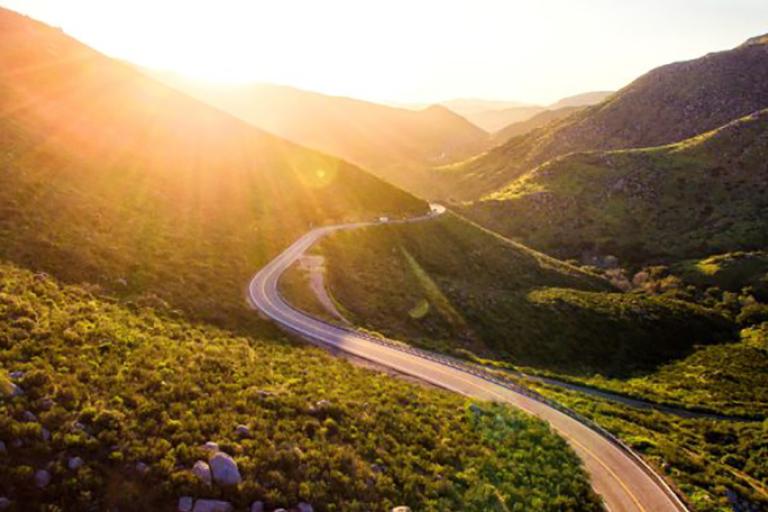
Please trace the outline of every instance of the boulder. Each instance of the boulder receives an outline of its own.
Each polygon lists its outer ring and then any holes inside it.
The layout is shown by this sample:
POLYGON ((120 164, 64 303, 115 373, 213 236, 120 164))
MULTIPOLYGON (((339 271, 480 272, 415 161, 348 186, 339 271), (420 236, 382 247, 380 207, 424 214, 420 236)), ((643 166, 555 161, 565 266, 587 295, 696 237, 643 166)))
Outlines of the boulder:
POLYGON ((41 437, 44 442, 49 442, 51 438, 51 434, 49 430, 42 426, 41 431, 41 437))
POLYGON ((250 508, 250 512, 264 512, 264 503, 261 501, 256 501, 254 502, 253 502, 250 508))
POLYGON ((1 441, 0 442, 0 453, 5 453, 7 452, 7 448, 5 442, 1 441))
POLYGON ((241 424, 236 427, 235 431, 238 436, 243 437, 248 437, 250 434, 250 430, 248 426, 241 424))
POLYGON ((397 506, 392 509, 391 512, 411 512, 411 510, 409 507, 405 506, 397 506))
POLYGON ((135 466, 136 471, 141 475, 146 475, 149 471, 149 467, 146 463, 142 462, 137 462, 135 466))
POLYGON ((9 509, 12 503, 9 498, 4 497, 0 497, 0 510, 4 510, 9 509))
POLYGON ((214 482, 223 486, 233 486, 238 484, 242 481, 237 464, 232 457, 225 453, 221 452, 217 452, 210 457, 209 462, 214 482))
POLYGON ((298 512, 314 512, 313 506, 311 504, 304 502, 302 502, 298 504, 297 508, 298 512))
POLYGON ((77 470, 84 465, 84 463, 83 459, 77 456, 76 457, 72 457, 68 459, 68 468, 73 471, 77 470))
POLYGON ((34 480, 35 486, 42 489, 48 486, 51 480, 51 474, 46 470, 41 469, 36 471, 34 475, 34 480))
POLYGON ((177 508, 178 512, 191 512, 193 508, 194 501, 192 497, 184 496, 185 497, 180 497, 178 503, 177 508))
POLYGON ((211 468, 207 462, 199 460, 195 462, 192 470, 193 474, 206 485, 211 485, 212 481, 211 468))
POLYGON ((35 422, 37 419, 36 415, 30 411, 29 412, 28 410, 23 412, 22 417, 22 421, 27 422, 35 422))
POLYGON ((219 500, 201 499, 195 502, 192 512, 233 512, 234 508, 229 502, 219 500))
POLYGON ((24 376, 24 372, 22 371, 14 371, 9 373, 10 378, 14 380, 18 380, 22 378, 24 376))

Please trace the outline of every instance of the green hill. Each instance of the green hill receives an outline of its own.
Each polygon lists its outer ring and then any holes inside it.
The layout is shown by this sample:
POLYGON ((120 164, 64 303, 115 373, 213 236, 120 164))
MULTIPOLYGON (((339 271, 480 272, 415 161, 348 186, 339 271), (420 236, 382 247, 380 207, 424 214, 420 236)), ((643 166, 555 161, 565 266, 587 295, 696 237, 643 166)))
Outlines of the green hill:
POLYGON ((502 145, 462 163, 440 169, 433 177, 434 183, 442 188, 433 190, 433 194, 459 201, 475 200, 503 188, 521 175, 548 160, 573 152, 648 147, 678 142, 717 128, 768 106, 768 44, 765 39, 755 38, 741 46, 688 61, 669 64, 655 69, 637 79, 601 103, 544 128, 513 138, 502 145))
POLYGON ((352 323, 431 348, 461 354, 464 349, 482 357, 576 374, 627 375, 649 371, 658 365, 689 353, 695 345, 723 339, 732 334, 728 322, 710 310, 674 300, 613 292, 606 281, 483 230, 451 214, 438 220, 416 224, 381 226, 338 233, 321 242, 317 250, 326 257, 329 290, 352 323))
POLYGON ((331 96, 284 86, 265 84, 256 84, 237 86, 215 86, 199 84, 176 77, 159 74, 157 76, 175 87, 224 110, 258 127, 302 145, 337 155, 364 168, 396 185, 419 192, 427 192, 422 174, 426 168, 462 160, 487 148, 490 141, 487 133, 459 115, 439 105, 417 110, 392 107, 350 98, 331 96))
POLYGON ((0 12, 0 258, 54 274, 70 282, 88 282, 123 295, 154 294, 201 318, 231 324, 250 321, 254 316, 245 306, 242 290, 249 276, 313 224, 426 211, 428 205, 345 162, 286 142, 150 79, 126 65, 103 56, 56 30, 6 10, 0 12))
POLYGON ((472 205, 468 214, 483 224, 515 237, 536 248, 564 257, 578 257, 584 253, 612 254, 627 262, 636 263, 655 260, 678 260, 737 250, 752 250, 768 247, 768 170, 768 110, 763 110, 705 134, 671 145, 646 149, 577 153, 550 161, 518 179, 504 189, 472 205))
POLYGON ((350 365, 316 348, 258 336, 237 336, 208 325, 187 323, 171 311, 101 299, 80 287, 62 286, 49 278, 0 263, 0 385, 0 438, 5 444, 0 459, 0 495, 15 501, 18 510, 172 510, 182 495, 223 498, 244 510, 255 500, 264 500, 269 510, 307 501, 318 511, 381 511, 406 503, 415 510, 491 510, 504 504, 525 509, 595 511, 600 508, 576 455, 544 423, 500 406, 471 404, 455 394, 414 385, 350 365), (196 460, 208 460, 202 444, 213 440, 236 460, 244 482, 228 490, 203 484, 190 471, 196 460), (34 485, 33 473, 45 468, 52 478, 43 491, 34 485), (68 467, 72 458, 79 457, 83 465, 75 470, 68 467), (15 397, 8 393, 10 382, 23 391, 15 397), (250 429, 243 435, 235 430, 241 423, 250 429))

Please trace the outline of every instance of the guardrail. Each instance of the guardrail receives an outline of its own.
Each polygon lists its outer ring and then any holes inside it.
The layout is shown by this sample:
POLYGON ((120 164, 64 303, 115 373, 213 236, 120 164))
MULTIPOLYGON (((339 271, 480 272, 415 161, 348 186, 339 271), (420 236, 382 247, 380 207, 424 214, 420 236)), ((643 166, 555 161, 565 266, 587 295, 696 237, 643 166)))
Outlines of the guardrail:
MULTIPOLYGON (((520 394, 553 408, 575 420, 599 434, 631 457, 640 468, 660 486, 682 512, 691 512, 680 492, 676 489, 633 449, 612 433, 592 420, 561 404, 519 384, 498 377, 485 368, 475 366, 462 360, 446 355, 438 354, 386 338, 374 336, 365 332, 333 324, 302 311, 287 302, 278 288, 277 293, 282 303, 287 307, 297 313, 306 316, 329 327, 343 331, 377 344, 428 360, 442 364, 477 377, 509 390, 520 394)), ((283 327, 303 337, 308 335, 283 324, 283 327)))

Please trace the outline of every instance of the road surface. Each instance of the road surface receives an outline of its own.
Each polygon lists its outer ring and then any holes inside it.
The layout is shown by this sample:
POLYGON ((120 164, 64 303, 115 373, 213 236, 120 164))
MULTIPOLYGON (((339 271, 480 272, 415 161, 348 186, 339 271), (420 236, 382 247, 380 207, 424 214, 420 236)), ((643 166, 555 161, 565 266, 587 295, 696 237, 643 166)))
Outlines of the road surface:
MULTIPOLYGON (((325 344, 436 385, 473 398, 507 403, 548 422, 557 433, 566 439, 582 460, 591 478, 593 488, 603 498, 606 508, 611 512, 679 512, 688 510, 662 479, 647 466, 639 457, 609 438, 558 408, 501 382, 491 380, 476 371, 441 360, 442 356, 403 350, 391 343, 383 343, 355 330, 331 325, 296 310, 283 299, 278 290, 278 279, 302 254, 321 238, 329 233, 379 224, 384 222, 362 222, 313 229, 298 240, 256 274, 249 284, 249 298, 254 306, 283 327, 306 338, 325 344)), ((405 220, 388 220, 387 224, 426 221, 443 213, 446 209, 434 204, 429 214, 405 220)))

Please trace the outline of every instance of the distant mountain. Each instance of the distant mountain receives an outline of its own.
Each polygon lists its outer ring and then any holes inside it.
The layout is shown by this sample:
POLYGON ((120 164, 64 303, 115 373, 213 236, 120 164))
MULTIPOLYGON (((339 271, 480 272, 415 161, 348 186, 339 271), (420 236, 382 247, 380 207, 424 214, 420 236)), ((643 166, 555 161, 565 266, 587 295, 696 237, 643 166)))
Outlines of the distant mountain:
POLYGON ((523 122, 546 110, 544 107, 536 106, 521 106, 517 107, 512 107, 500 110, 491 110, 465 115, 469 121, 489 132, 495 132, 513 123, 523 122))
POLYGON ((512 108, 530 106, 522 102, 515 101, 495 100, 491 100, 476 98, 459 98, 438 103, 465 117, 484 112, 502 110, 512 108))
POLYGON ((503 128, 492 135, 493 141, 499 145, 514 137, 525 134, 533 130, 569 116, 582 109, 582 107, 571 106, 573 107, 563 107, 552 110, 545 110, 525 121, 513 123, 503 128))
POLYGON ((557 109, 567 107, 574 107, 594 105, 600 103, 606 99, 611 95, 615 93, 615 91, 593 91, 579 94, 564 98, 554 103, 547 108, 552 109, 557 109))
POLYGON ((555 123, 518 137, 462 164, 446 168, 434 178, 434 183, 442 183, 444 196, 460 200, 472 200, 494 192, 529 170, 550 159, 576 151, 647 147, 676 142, 719 127, 733 120, 768 106, 768 45, 759 37, 731 50, 710 54, 697 59, 662 66, 642 76, 600 104, 595 105, 555 123))
MULTIPOLYGON (((88 282, 129 295, 156 294, 187 312, 227 324, 255 317, 243 304, 240 292, 249 275, 309 227, 317 223, 426 211, 425 203, 346 162, 301 147, 278 138, 158 82, 75 41, 60 31, 0 8, 0 259, 52 273, 67 281, 88 282)), ((429 114, 436 117, 452 115, 440 111, 429 114)))
POLYGON ((488 134, 460 116, 442 106, 433 106, 419 110, 396 108, 355 99, 326 95, 285 86, 262 84, 235 86, 217 86, 200 84, 167 75, 156 75, 167 83, 195 97, 224 110, 258 127, 297 143, 344 158, 395 184, 419 192, 420 171, 429 167, 458 161, 487 148, 490 140, 488 134))
POLYGON ((766 109, 730 123, 718 129, 675 144, 651 148, 576 153, 551 160, 516 180, 503 189, 472 205, 469 212, 476 220, 503 233, 512 234, 530 246, 564 257, 578 257, 585 253, 611 254, 626 262, 671 261, 739 250, 768 249, 768 113, 766 109))

